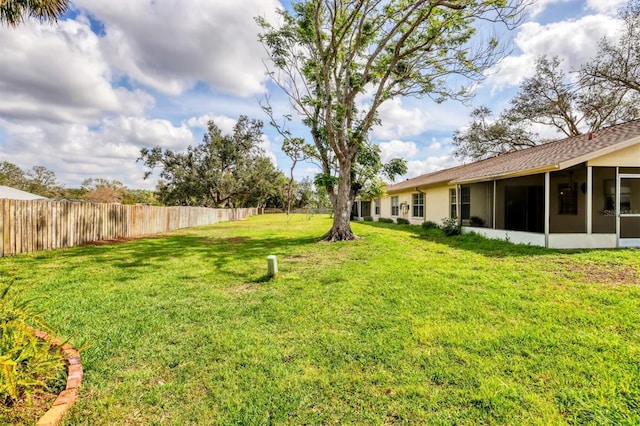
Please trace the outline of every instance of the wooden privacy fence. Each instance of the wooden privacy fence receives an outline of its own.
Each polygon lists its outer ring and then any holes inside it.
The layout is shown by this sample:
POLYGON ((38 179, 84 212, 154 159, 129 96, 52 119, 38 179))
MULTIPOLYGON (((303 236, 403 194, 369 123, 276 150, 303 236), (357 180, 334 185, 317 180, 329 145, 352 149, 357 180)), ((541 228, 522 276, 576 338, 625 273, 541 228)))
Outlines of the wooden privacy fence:
POLYGON ((163 207, 132 205, 82 203, 73 202, 31 201, 0 199, 0 256, 70 247, 96 241, 141 236, 170 231, 182 228, 206 225, 220 222, 239 220, 257 214, 258 210, 253 208, 241 209, 215 209, 200 207, 163 207))

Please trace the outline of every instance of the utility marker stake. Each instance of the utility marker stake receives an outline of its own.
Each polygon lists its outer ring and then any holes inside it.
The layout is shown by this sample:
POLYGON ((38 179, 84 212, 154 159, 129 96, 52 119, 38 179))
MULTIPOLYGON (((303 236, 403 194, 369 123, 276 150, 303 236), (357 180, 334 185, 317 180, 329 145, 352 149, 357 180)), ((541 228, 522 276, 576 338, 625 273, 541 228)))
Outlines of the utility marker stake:
POLYGON ((267 268, 268 270, 267 275, 269 278, 273 278, 278 272, 277 259, 276 255, 269 255, 267 258, 267 268))

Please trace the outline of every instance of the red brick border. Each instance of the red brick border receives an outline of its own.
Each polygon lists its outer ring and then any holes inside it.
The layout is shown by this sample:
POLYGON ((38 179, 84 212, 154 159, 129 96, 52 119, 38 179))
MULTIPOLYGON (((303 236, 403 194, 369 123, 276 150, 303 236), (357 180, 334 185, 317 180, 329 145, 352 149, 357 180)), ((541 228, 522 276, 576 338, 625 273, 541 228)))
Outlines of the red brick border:
MULTIPOLYGON (((83 371, 79 351, 70 344, 64 343, 61 339, 56 338, 52 340, 53 347, 59 347, 62 354, 68 367, 68 376, 65 390, 60 393, 54 402, 52 407, 38 420, 36 426, 56 426, 61 422, 62 418, 74 404, 77 398, 83 375, 83 371)), ((35 331, 37 337, 45 340, 49 337, 47 333, 40 330, 35 331)))

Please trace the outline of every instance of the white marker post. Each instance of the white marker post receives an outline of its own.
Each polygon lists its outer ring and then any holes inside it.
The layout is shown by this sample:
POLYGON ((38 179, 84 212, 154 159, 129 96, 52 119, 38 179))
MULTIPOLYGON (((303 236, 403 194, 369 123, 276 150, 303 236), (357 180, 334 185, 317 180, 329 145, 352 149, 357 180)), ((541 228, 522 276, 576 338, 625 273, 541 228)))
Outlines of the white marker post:
POLYGON ((268 278, 272 278, 278 273, 277 258, 275 255, 269 255, 267 258, 267 264, 268 272, 267 274, 268 278))

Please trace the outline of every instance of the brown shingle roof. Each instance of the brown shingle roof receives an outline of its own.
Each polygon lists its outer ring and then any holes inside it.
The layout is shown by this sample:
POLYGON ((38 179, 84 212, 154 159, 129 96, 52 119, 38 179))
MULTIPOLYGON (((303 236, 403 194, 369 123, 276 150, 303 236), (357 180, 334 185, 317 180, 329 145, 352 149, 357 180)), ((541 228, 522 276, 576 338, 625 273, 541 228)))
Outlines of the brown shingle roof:
POLYGON ((624 147, 629 143, 640 142, 640 120, 635 120, 596 131, 590 134, 585 134, 556 141, 472 163, 419 176, 387 187, 387 192, 391 193, 413 188, 445 183, 463 183, 475 181, 490 180, 566 168, 624 147))

